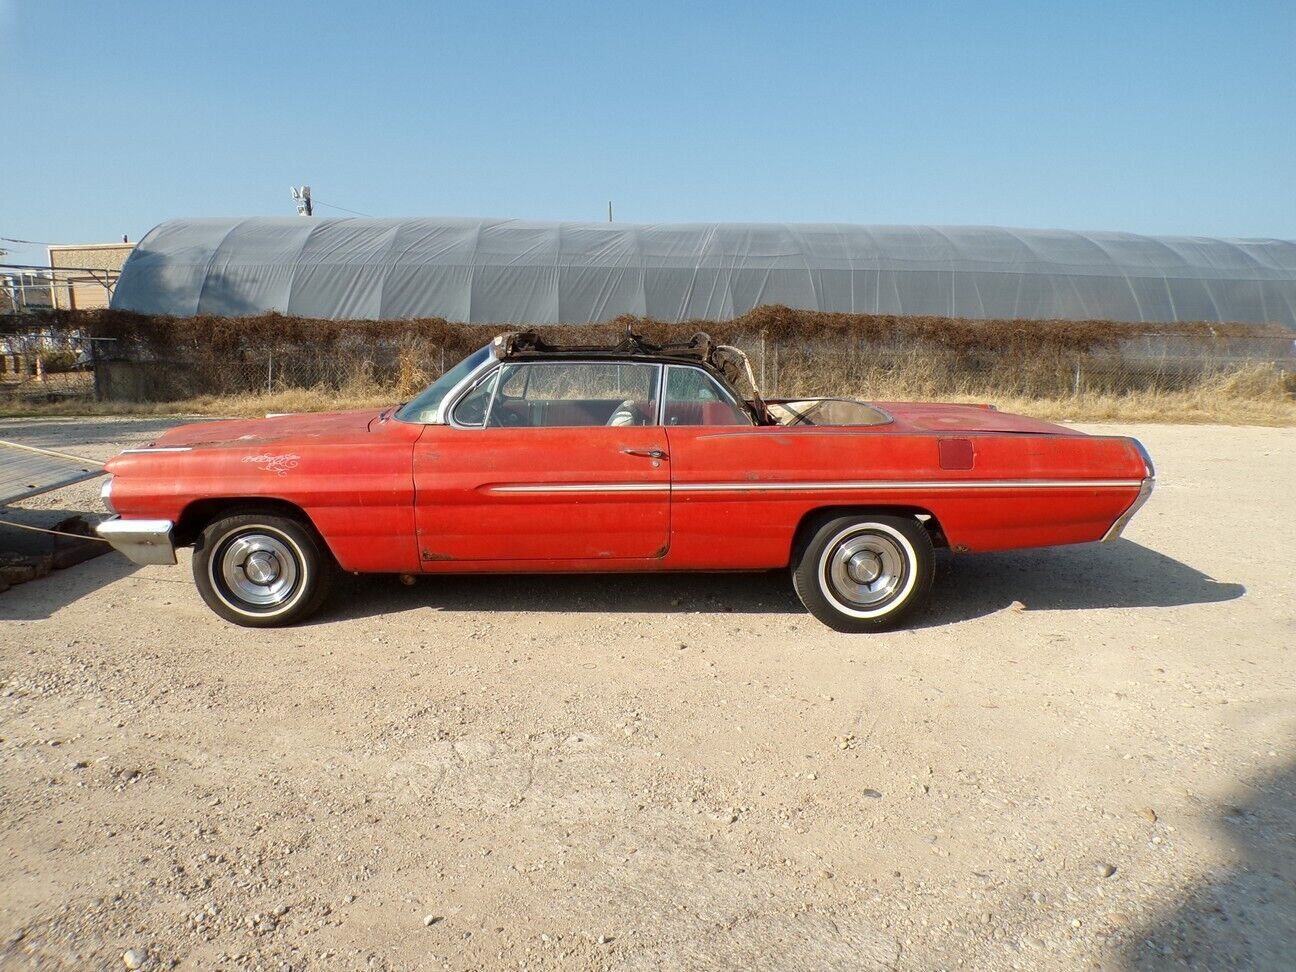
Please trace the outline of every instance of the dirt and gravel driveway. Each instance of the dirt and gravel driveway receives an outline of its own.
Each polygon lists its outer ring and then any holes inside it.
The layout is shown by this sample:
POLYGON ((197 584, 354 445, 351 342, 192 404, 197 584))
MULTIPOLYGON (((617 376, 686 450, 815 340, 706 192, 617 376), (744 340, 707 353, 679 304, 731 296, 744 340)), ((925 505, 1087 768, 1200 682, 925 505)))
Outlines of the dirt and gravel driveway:
MULTIPOLYGON (((0 596, 0 968, 118 969, 127 950, 148 969, 758 969, 765 970, 1181 968, 1290 969, 1296 959, 1296 429, 1136 427, 1159 466, 1161 487, 1120 544, 941 561, 932 606, 912 630, 873 636, 836 635, 803 613, 783 576, 440 579, 405 588, 389 577, 353 580, 313 622, 290 630, 250 631, 223 624, 200 603, 185 568, 136 568, 114 553, 0 596)), ((105 457, 168 422, 10 420, 0 435, 105 457)), ((42 502, 92 509, 92 484, 42 502)))

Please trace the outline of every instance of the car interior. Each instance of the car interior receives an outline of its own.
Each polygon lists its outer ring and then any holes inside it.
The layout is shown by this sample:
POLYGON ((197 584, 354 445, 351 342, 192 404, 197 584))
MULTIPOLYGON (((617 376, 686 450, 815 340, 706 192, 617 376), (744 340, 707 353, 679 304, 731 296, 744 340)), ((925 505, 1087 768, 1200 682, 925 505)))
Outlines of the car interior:
MULTIPOLYGON (((545 363, 508 363, 470 392, 454 409, 457 424, 499 428, 540 427, 645 426, 657 424, 659 370, 656 366, 633 363, 545 363)), ((697 368, 671 366, 666 369, 666 400, 662 423, 669 426, 752 424, 748 414, 733 403, 712 377, 697 368)))

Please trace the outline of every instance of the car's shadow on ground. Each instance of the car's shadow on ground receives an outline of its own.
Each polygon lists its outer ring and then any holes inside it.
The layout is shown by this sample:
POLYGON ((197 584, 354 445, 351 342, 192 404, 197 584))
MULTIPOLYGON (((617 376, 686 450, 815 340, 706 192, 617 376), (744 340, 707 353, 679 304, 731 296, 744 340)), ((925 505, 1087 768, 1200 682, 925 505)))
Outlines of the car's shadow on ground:
POLYGON ((1123 538, 1115 542, 965 556, 940 555, 930 607, 912 622, 915 627, 931 627, 988 615, 1018 603, 1026 610, 1077 610, 1111 608, 1155 608, 1220 602, 1242 597, 1247 591, 1241 584, 1219 581, 1184 563, 1123 538))
MULTIPOLYGON (((109 551, 103 555, 12 587, 8 590, 0 593, 0 620, 43 620, 52 617, 60 610, 75 602, 134 574, 139 568, 122 555, 109 551)), ((193 589, 190 582, 187 589, 193 589)))
POLYGON ((350 577, 318 617, 323 622, 429 607, 444 611, 487 615, 498 611, 523 612, 622 614, 647 613, 796 613, 804 610, 792 591, 786 572, 755 573, 527 575, 437 575, 422 577, 411 587, 403 587, 393 576, 350 577))
POLYGON ((1293 969, 1293 950, 1296 939, 1296 843, 1290 837, 1296 830, 1296 765, 1289 760, 1282 767, 1254 776, 1238 788, 1235 805, 1222 807, 1215 831, 1229 846, 1233 865, 1208 874, 1173 906, 1158 913, 1126 939, 1122 953, 1125 968, 1147 972, 1166 972, 1183 969, 1293 969))
MULTIPOLYGON (((445 611, 484 614, 499 611, 590 613, 694 613, 777 614, 804 613, 785 570, 751 574, 437 575, 420 578, 413 587, 403 587, 391 576, 350 577, 317 619, 323 623, 428 607, 445 611)), ((913 627, 934 627, 988 615, 1020 602, 1026 610, 1069 610, 1114 608, 1165 607, 1230 600, 1246 593, 1242 585, 1216 581, 1190 566, 1135 543, 1125 540, 1113 543, 973 556, 938 555, 937 577, 929 606, 911 621, 913 627)))

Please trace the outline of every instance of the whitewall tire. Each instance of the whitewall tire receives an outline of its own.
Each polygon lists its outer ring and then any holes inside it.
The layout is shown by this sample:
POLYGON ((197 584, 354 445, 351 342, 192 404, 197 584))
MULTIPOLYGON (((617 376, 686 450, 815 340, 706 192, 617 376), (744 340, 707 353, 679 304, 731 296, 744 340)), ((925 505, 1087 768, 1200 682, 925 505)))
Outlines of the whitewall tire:
POLYGON ((859 514, 826 518, 811 526, 793 558, 792 574, 795 591, 811 614, 835 630, 852 633, 884 630, 894 626, 927 597, 935 568, 932 542, 924 526, 912 517, 859 514))
POLYGON ((211 609, 225 620, 245 627, 268 627, 286 625, 302 620, 317 610, 327 595, 333 575, 332 558, 311 526, 278 514, 250 511, 217 519, 206 527, 194 549, 193 575, 200 594, 211 609))

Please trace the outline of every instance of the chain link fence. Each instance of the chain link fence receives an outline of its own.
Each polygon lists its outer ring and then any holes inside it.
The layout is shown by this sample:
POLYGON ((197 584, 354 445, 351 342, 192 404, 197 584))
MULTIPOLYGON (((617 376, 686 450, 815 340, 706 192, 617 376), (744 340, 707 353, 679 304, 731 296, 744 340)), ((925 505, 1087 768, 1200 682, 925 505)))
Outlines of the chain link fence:
MULTIPOLYGON (((848 333, 799 335, 795 330, 729 334, 727 340, 748 354, 758 388, 768 398, 829 395, 889 400, 958 397, 1059 399, 1076 396, 1189 391, 1220 381, 1253 385, 1256 394, 1289 398, 1296 389, 1296 334, 1187 334, 1171 329, 1121 328, 1119 337, 1086 347, 1044 340, 1006 346, 989 343, 953 346, 937 331, 864 337, 848 333)), ((255 396, 310 389, 338 399, 386 397, 393 401, 411 397, 455 364, 472 342, 484 343, 486 336, 455 334, 440 342, 396 326, 390 336, 343 332, 321 345, 309 341, 239 340, 217 353, 199 337, 181 341, 161 356, 118 342, 71 332, 0 334, 0 393, 10 397, 93 397, 109 401, 182 401, 199 396, 255 396)))
POLYGON ((0 333, 0 400, 25 400, 36 399, 57 400, 102 399, 101 386, 103 349, 116 343, 111 339, 37 331, 0 333))
MULTIPOLYGON (((1284 386, 1296 384, 1296 343, 1290 340, 1221 338, 1189 345, 1153 335, 1137 335, 1118 349, 1071 355, 1048 352, 1023 360, 901 342, 881 347, 854 339, 768 340, 755 335, 734 341, 749 357, 757 387, 770 399, 816 394, 872 398, 939 397, 975 395, 1036 398, 1186 391, 1229 377, 1284 386)), ((344 397, 388 393, 394 399, 407 398, 439 377, 459 359, 440 345, 409 343, 396 347, 339 348, 327 356, 299 347, 261 348, 213 366, 182 362, 108 363, 108 369, 127 369, 137 377, 128 385, 110 380, 109 397, 179 399, 201 394, 226 395, 269 394, 302 389, 326 390, 344 397)))
POLYGON ((734 342, 748 354, 759 387, 772 399, 814 393, 873 398, 939 397, 977 395, 1055 399, 1089 394, 1120 395, 1141 392, 1184 392, 1229 376, 1260 376, 1296 392, 1296 339, 1281 337, 1193 337, 1152 332, 1131 333, 1112 346, 1081 351, 1042 344, 1031 354, 999 354, 991 350, 962 350, 901 336, 889 342, 819 336, 808 340, 747 338, 734 342))

